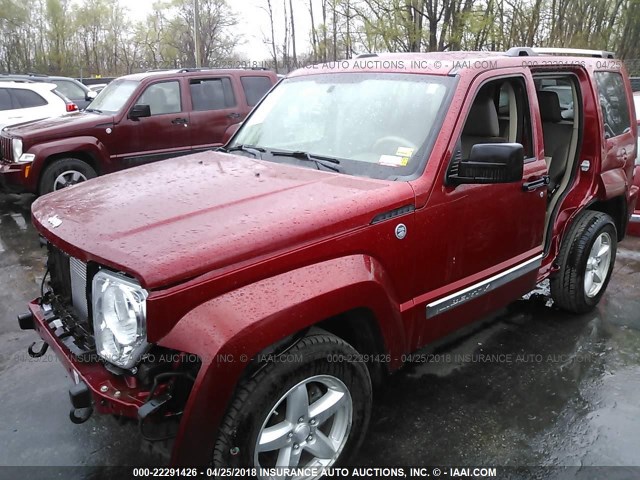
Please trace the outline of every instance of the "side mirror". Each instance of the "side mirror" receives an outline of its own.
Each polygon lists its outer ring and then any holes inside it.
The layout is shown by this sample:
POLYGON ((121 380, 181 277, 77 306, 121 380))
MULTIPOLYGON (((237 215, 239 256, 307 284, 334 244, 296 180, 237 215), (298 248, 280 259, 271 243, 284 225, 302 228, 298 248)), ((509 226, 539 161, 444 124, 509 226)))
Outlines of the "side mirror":
POLYGON ((135 104, 131 109, 128 116, 129 118, 134 120, 145 117, 150 117, 151 113, 150 106, 145 104, 135 104))
POLYGON ((90 101, 96 98, 98 92, 91 90, 86 93, 86 95, 85 100, 90 101))
POLYGON ((447 176, 448 183, 453 185, 464 184, 483 184, 510 183, 520 181, 523 176, 524 150, 522 145, 517 143, 489 143, 485 144, 477 144, 472 147, 468 160, 460 160, 458 164, 457 173, 447 176))

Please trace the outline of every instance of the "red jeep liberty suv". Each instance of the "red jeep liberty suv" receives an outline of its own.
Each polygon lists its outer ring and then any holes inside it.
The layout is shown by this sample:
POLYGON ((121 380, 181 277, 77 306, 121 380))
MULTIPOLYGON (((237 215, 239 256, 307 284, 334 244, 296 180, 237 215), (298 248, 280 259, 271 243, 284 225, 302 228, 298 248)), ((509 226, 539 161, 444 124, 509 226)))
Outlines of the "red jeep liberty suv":
POLYGON ((56 351, 75 382, 70 391, 73 421, 84 422, 93 411, 138 419, 145 437, 165 421, 179 419, 172 452, 173 465, 247 466, 256 477, 269 477, 276 467, 308 467, 301 475, 314 479, 327 466, 348 464, 365 435, 372 405, 372 386, 403 365, 408 354, 521 297, 547 278, 557 307, 580 314, 594 308, 607 288, 619 243, 639 194, 632 181, 636 147, 636 124, 629 79, 621 63, 606 52, 515 48, 503 53, 378 54, 299 70, 278 84, 256 107, 224 148, 151 164, 75 186, 35 201, 32 220, 48 245, 48 271, 41 295, 19 319, 22 329, 34 329, 56 351))

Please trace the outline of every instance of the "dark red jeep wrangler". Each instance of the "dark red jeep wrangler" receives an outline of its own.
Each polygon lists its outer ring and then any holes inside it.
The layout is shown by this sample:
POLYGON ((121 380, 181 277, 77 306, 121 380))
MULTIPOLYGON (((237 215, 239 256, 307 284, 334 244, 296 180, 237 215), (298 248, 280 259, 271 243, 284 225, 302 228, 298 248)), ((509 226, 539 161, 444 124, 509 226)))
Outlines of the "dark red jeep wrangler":
POLYGON ((132 166, 186 154, 224 144, 230 135, 230 129, 240 123, 277 80, 275 73, 264 70, 227 70, 184 69, 143 73, 120 77, 109 84, 84 111, 62 117, 47 119, 6 128, 0 134, 0 185, 10 191, 44 194, 100 175, 132 166))
MULTIPOLYGON (((48 244, 48 272, 42 293, 19 319, 23 329, 34 328, 61 359, 76 384, 70 389, 73 421, 86 421, 92 410, 139 419, 144 435, 164 421, 179 418, 171 462, 180 465, 248 466, 259 477, 273 474, 258 467, 324 467, 349 462, 366 432, 372 401, 372 386, 402 366, 408 354, 517 299, 548 278, 556 307, 579 313, 594 308, 605 291, 613 269, 617 242, 622 238, 639 191, 632 181, 636 147, 636 125, 629 80, 621 62, 605 52, 514 49, 504 53, 389 54, 306 68, 293 73, 264 98, 223 149, 156 163, 81 184, 40 199, 33 204, 33 221, 48 244)), ((302 476, 313 477, 322 470, 309 469, 302 476)))

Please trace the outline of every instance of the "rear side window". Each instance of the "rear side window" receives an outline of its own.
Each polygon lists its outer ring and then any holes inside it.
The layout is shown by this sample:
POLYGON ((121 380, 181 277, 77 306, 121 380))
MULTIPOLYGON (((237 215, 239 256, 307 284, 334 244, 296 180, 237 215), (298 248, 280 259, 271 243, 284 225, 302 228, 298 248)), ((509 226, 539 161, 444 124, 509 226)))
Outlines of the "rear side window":
POLYGON ((236 103, 231 82, 229 78, 223 77, 224 78, 190 80, 190 91, 192 99, 193 109, 197 111, 219 110, 234 107, 236 103))
POLYGON ((16 89, 12 89, 11 94, 13 97, 16 108, 30 108, 42 106, 47 105, 47 101, 43 97, 36 93, 32 91, 28 90, 16 89))
POLYGON ((271 81, 268 77, 260 76, 247 76, 241 78, 242 85, 248 105, 252 107, 256 105, 264 95, 268 92, 272 85, 271 81))
POLYGON ((7 110, 13 109, 12 105, 11 98, 7 89, 3 88, 0 88, 0 111, 7 110))
POLYGON ((617 136, 627 132, 630 128, 630 112, 623 80, 622 76, 616 72, 595 72, 595 76, 599 98, 604 120, 605 139, 617 136))
POLYGON ((66 97, 72 99, 85 99, 85 92, 81 87, 70 81, 60 80, 55 80, 51 82, 57 84, 57 89, 66 97))

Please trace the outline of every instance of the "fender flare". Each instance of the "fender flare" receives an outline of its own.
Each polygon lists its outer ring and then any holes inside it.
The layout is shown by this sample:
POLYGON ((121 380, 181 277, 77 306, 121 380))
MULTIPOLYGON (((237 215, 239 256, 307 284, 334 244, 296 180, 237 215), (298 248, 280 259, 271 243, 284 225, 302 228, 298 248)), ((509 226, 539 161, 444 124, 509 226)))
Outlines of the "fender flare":
POLYGON ((218 427, 232 398, 237 384, 251 360, 271 345, 321 321, 354 308, 365 307, 373 311, 387 353, 398 360, 406 344, 399 305, 394 296, 390 280, 379 262, 367 255, 351 255, 304 267, 245 286, 204 303, 188 312, 158 344, 165 347, 198 355, 203 363, 186 405, 172 454, 172 465, 201 465, 210 463, 218 427))
MULTIPOLYGON (((48 164, 47 159, 54 155, 66 154, 67 153, 71 156, 78 152, 91 155, 96 161, 97 166, 111 163, 109 153, 104 145, 97 138, 90 136, 78 136, 80 137, 65 138, 43 143, 38 143, 29 148, 27 152, 35 155, 35 160, 33 163, 31 175, 31 181, 38 183, 41 173, 48 164)), ((99 168, 98 174, 108 169, 99 168)))
POLYGON ((616 168, 600 173, 600 182, 602 191, 604 195, 604 200, 608 200, 619 196, 628 197, 629 193, 627 189, 628 182, 625 171, 621 168, 616 168))

